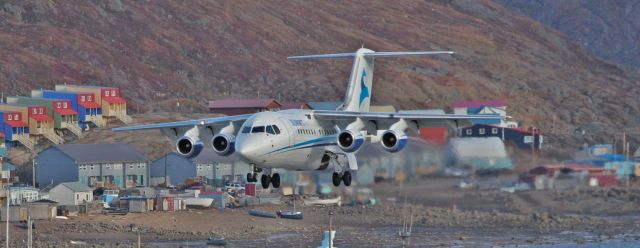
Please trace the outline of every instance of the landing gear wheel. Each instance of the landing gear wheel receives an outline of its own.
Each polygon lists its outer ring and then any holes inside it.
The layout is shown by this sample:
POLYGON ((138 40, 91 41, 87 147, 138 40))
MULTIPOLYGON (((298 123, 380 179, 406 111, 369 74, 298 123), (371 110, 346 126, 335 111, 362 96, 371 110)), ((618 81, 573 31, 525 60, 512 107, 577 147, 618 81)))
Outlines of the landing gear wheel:
POLYGON ((261 177, 261 186, 265 189, 269 188, 270 180, 271 178, 267 175, 263 174, 261 177))
POLYGON ((332 178, 333 185, 337 187, 339 186, 341 181, 341 177, 339 173, 335 172, 334 171, 332 178))
POLYGON ((344 173, 342 177, 342 180, 345 186, 349 186, 351 185, 352 177, 350 172, 348 171, 344 172, 344 173))
POLYGON ((274 188, 279 188, 280 184, 280 175, 278 173, 274 173, 271 177, 271 183, 274 188))

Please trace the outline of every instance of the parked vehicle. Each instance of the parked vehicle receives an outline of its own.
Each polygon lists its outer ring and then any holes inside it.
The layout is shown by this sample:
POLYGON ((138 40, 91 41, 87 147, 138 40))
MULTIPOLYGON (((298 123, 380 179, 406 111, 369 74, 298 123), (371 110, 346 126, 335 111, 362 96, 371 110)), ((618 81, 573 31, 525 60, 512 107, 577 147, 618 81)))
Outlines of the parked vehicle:
POLYGON ((245 191, 245 185, 244 185, 237 183, 227 183, 225 186, 225 190, 229 193, 233 192, 244 193, 245 191))

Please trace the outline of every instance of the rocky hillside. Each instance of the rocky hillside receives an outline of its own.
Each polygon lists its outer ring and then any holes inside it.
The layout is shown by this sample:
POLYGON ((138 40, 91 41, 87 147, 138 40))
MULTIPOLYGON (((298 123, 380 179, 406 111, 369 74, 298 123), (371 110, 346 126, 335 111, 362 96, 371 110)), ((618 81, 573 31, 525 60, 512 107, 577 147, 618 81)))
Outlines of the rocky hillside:
POLYGON ((640 2, 633 0, 604 1, 596 0, 565 0, 561 1, 553 0, 541 0, 537 1, 523 0, 497 0, 502 4, 515 11, 523 14, 561 31, 584 47, 590 52, 602 58, 634 67, 640 68, 640 14, 640 2))
POLYGON ((489 0, 472 1, 466 0, 433 1, 411 0, 389 3, 385 1, 125 1, 116 0, 83 1, 0 0, 0 86, 5 95, 28 94, 31 88, 52 88, 55 83, 74 82, 122 87, 124 96, 133 101, 130 109, 134 111, 175 111, 175 100, 186 111, 203 111, 207 98, 266 96, 287 100, 334 100, 343 97, 351 61, 286 61, 288 55, 353 51, 362 46, 381 51, 408 50, 453 50, 458 53, 452 56, 422 57, 378 60, 373 92, 374 102, 397 105, 401 108, 442 108, 457 100, 506 98, 511 116, 560 135, 573 135, 576 127, 594 125, 614 126, 637 125, 640 121, 640 93, 637 86, 639 74, 593 57, 563 34, 489 0))

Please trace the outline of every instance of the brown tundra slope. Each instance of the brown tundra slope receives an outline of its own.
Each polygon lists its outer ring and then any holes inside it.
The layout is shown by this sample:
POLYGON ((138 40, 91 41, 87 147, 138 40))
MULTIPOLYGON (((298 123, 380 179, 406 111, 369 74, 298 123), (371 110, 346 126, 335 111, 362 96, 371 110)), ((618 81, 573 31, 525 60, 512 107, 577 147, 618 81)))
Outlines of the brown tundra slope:
MULTIPOLYGON (((130 109, 134 111, 175 111, 173 101, 179 98, 183 110, 204 111, 206 100, 225 97, 273 97, 284 100, 333 100, 342 98, 351 64, 348 60, 322 61, 286 61, 288 55, 342 52, 350 52, 362 46, 381 51, 412 50, 455 50, 456 55, 378 60, 373 95, 374 103, 393 104, 401 108, 444 108, 456 100, 506 98, 511 116, 555 133, 555 137, 571 137, 578 126, 592 130, 614 130, 614 126, 633 126, 639 124, 639 105, 638 74, 629 69, 600 60, 590 55, 562 34, 488 0, 425 1, 421 0, 385 1, 171 1, 67 0, 63 1, 35 0, 0 0, 0 86, 5 95, 26 94, 33 88, 50 88, 65 81, 122 87, 124 96, 133 102, 130 109)), ((600 132, 595 139, 610 141, 600 132)), ((566 139, 577 145, 584 139, 566 139)))

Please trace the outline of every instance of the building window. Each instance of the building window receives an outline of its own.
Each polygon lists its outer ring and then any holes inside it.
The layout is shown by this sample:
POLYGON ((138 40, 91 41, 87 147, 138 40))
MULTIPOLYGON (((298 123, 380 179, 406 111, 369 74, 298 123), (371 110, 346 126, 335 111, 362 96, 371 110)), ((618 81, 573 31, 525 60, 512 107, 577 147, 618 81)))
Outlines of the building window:
POLYGON ((14 120, 18 121, 19 119, 20 121, 19 115, 17 114, 14 115, 14 120))
POLYGON ((39 108, 39 114, 43 114, 43 109, 45 108, 39 108))
POLYGON ((79 194, 76 194, 76 199, 79 200, 79 194))
POLYGON ((466 132, 467 135, 472 135, 472 129, 467 129, 466 132))
POLYGON ((81 102, 85 102, 86 99, 85 96, 81 96, 81 102))
POLYGON ((92 96, 90 95, 88 96, 87 97, 87 101, 91 102, 92 100, 92 96))
POLYGON ((61 103, 59 102, 57 102, 56 105, 57 108, 61 108, 61 103))
POLYGON ((110 96, 110 92, 109 91, 105 91, 105 96, 109 97, 110 96))
POLYGON ((492 128, 492 134, 498 134, 498 128, 492 128))
POLYGON ((134 165, 133 164, 129 164, 129 169, 134 169, 134 165))
POLYGON ((37 114, 37 108, 32 108, 32 114, 37 114))
POLYGON ((105 167, 107 169, 111 169, 111 165, 110 164, 106 164, 105 167))
POLYGON ((116 95, 116 91, 115 90, 111 90, 111 95, 115 97, 116 95))
POLYGON ((484 135, 485 133, 485 128, 481 128, 480 130, 479 128, 479 133, 480 135, 484 135))
POLYGON ((8 117, 9 122, 10 121, 13 120, 13 115, 9 114, 8 117))
POLYGON ((68 108, 68 103, 67 102, 63 102, 63 108, 66 108, 64 109, 68 108))

